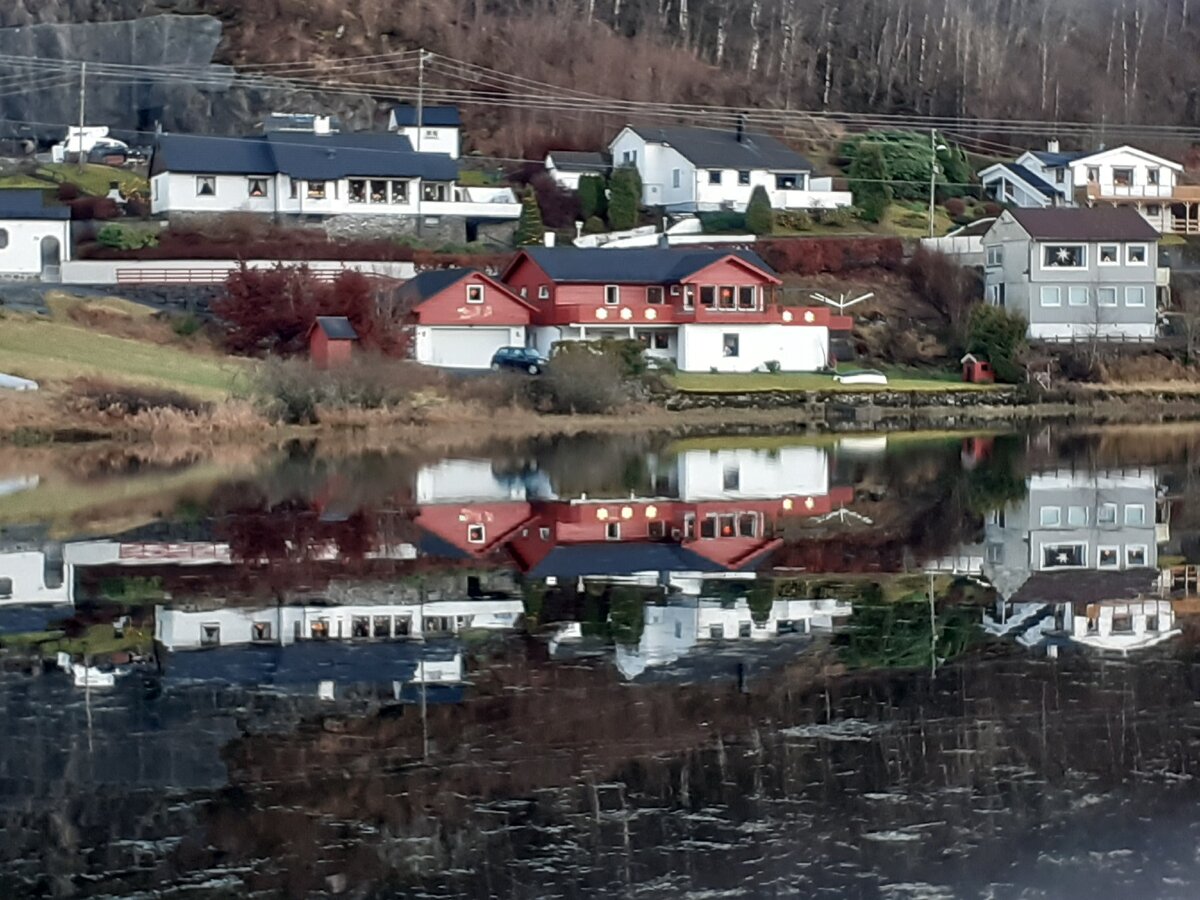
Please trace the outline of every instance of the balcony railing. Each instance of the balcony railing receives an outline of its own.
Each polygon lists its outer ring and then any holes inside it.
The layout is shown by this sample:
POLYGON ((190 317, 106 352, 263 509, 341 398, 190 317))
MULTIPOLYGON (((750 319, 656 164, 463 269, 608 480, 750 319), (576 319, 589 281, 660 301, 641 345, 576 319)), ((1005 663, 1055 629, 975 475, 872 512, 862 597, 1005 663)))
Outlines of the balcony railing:
POLYGON ((1088 182, 1085 189, 1086 198, 1092 201, 1125 199, 1189 203, 1200 203, 1200 186, 1192 185, 1157 185, 1139 184, 1125 185, 1101 182, 1088 182))
POLYGON ((775 305, 752 309, 714 308, 700 305, 693 309, 667 304, 632 304, 606 305, 601 303, 547 306, 540 317, 549 323, 564 325, 570 324, 606 327, 702 324, 744 325, 749 324, 786 324, 824 326, 837 330, 847 330, 852 327, 852 318, 834 315, 831 310, 823 308, 784 307, 775 305))

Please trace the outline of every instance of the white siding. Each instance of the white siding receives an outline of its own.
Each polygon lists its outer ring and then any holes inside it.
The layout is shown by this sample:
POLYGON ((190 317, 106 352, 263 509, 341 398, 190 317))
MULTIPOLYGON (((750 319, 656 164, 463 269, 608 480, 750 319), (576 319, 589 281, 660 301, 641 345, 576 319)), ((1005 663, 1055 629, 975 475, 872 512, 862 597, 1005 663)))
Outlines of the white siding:
POLYGON ((36 276, 42 271, 42 242, 47 238, 58 239, 62 261, 70 260, 70 222, 66 220, 12 219, 0 221, 0 232, 4 232, 5 246, 0 249, 0 275, 13 276, 36 276))
POLYGON ((525 330, 524 326, 491 328, 477 327, 421 326, 416 329, 414 351, 416 361, 430 365, 460 368, 487 369, 490 365, 492 355, 503 346, 525 346, 525 330))
POLYGON ((766 450, 736 449, 714 451, 694 450, 683 453, 677 462, 681 500, 689 502, 717 499, 749 498, 771 499, 789 495, 824 496, 829 492, 829 456, 823 448, 808 446, 784 447, 775 453, 766 450), (736 489, 731 486, 731 476, 737 483, 736 489))
POLYGON ((456 127, 426 127, 419 130, 415 125, 397 129, 397 133, 408 138, 414 150, 425 153, 444 153, 455 159, 459 158, 461 152, 460 141, 460 130, 456 127))
POLYGON ((0 595, 0 605, 39 604, 66 604, 73 601, 73 573, 71 567, 64 563, 61 584, 56 587, 48 587, 46 583, 46 555, 40 551, 0 553, 0 579, 11 579, 11 596, 0 595))
POLYGON ((815 371, 828 365, 829 332, 826 327, 771 324, 722 325, 713 324, 689 324, 680 326, 677 364, 680 370, 694 372, 749 372, 762 369, 767 361, 778 361, 783 371, 815 371), (735 335, 738 340, 738 356, 727 356, 725 352, 725 335, 735 335))

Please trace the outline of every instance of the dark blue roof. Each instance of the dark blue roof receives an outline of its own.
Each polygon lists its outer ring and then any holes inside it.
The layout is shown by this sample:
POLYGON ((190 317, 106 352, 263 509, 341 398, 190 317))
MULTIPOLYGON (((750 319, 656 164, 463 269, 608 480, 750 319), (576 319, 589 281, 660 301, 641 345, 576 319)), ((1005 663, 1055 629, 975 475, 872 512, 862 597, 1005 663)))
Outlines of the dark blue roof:
MULTIPOLYGON (((461 121, 458 109, 452 106, 423 106, 421 117, 423 126, 432 127, 460 127, 461 121)), ((417 109, 415 105, 407 104, 400 104, 393 108, 392 112, 393 120, 398 127, 409 127, 417 125, 417 109)))
POLYGON ((676 126, 629 126, 644 141, 669 145, 697 167, 729 169, 764 169, 772 171, 811 172, 814 168, 811 162, 772 136, 747 131, 740 136, 735 128, 715 128, 676 126))
POLYGON ((452 268, 448 269, 437 269, 424 271, 405 283, 400 292, 402 298, 422 302, 461 281, 479 270, 464 268, 452 268))
POLYGON ((0 189, 0 219, 68 219, 71 211, 65 206, 48 206, 44 205, 45 195, 41 189, 33 188, 0 189))
POLYGON ((527 573, 532 578, 550 577, 569 578, 594 575, 629 575, 640 572, 688 571, 719 572, 727 569, 702 556, 677 544, 644 542, 599 542, 557 546, 527 573))
POLYGON ((319 327, 330 340, 358 340, 358 335, 347 317, 339 316, 318 316, 315 323, 315 327, 319 327))
POLYGON ((1092 155, 1092 151, 1081 151, 1064 153, 1060 152, 1038 151, 1031 151, 1034 156, 1044 165, 1053 168, 1063 167, 1067 166, 1081 158, 1092 155))
POLYGON ((415 153, 407 138, 393 134, 315 134, 273 132, 269 134, 245 137, 226 137, 168 134, 160 137, 151 168, 153 174, 166 171, 186 173, 266 175, 280 173, 302 180, 325 180, 353 176, 376 177, 418 177, 429 180, 452 181, 457 178, 457 165, 447 154, 415 153))
POLYGON ((589 248, 535 248, 524 250, 555 282, 607 283, 638 283, 663 284, 676 283, 690 275, 729 256, 735 256, 769 275, 774 275, 772 269, 756 254, 750 251, 725 249, 687 250, 656 248, 619 249, 589 248))
POLYGON ((1058 193, 1055 188, 1039 176, 1026 167, 1015 163, 1000 163, 1000 167, 1006 170, 1029 186, 1046 196, 1051 197, 1058 193))

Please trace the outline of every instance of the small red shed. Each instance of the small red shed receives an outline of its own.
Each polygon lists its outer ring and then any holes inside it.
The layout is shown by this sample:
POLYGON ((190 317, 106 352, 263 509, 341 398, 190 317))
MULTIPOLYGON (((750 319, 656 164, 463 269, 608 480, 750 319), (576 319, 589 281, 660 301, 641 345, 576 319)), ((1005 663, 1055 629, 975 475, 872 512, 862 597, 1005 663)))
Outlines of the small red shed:
POLYGON ((986 361, 980 360, 972 354, 968 353, 962 359, 962 380, 967 383, 994 383, 995 377, 991 365, 986 361))
POLYGON ((348 318, 340 316, 318 316, 308 331, 309 353, 314 366, 322 370, 349 362, 352 354, 352 346, 359 338, 348 318))

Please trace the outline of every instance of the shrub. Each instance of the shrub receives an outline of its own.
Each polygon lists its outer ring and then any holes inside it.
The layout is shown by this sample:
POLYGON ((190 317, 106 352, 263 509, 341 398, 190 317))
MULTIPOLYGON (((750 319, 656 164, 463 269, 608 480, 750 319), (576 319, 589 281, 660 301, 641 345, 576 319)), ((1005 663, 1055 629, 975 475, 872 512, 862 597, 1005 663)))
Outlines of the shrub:
POLYGON ((794 231, 806 231, 811 230, 813 223, 812 217, 804 210, 797 211, 780 211, 776 213, 776 223, 779 228, 794 231))
POLYGON ((583 233, 588 234, 597 234, 606 233, 608 229, 605 223, 600 217, 593 215, 584 222, 583 233))
POLYGON ((545 233, 545 228, 536 196, 528 193, 522 200, 522 207, 514 241, 517 246, 540 244, 545 233))
POLYGON ((544 411, 565 414, 602 414, 612 412, 626 401, 626 389, 621 368, 611 354, 597 353, 585 343, 572 342, 557 345, 562 351, 555 354, 543 375, 534 380, 533 388, 539 405, 544 411))
POLYGON ((606 181, 602 175, 585 175, 580 178, 578 193, 580 216, 586 220, 594 218, 602 219, 607 211, 606 181))
POLYGON ((956 197, 951 197, 944 202, 944 207, 947 213, 951 218, 956 220, 964 216, 966 212, 966 203, 962 198, 956 197))
POLYGON ((822 212, 821 222, 825 224, 836 227, 847 227, 852 224, 854 217, 853 213, 850 209, 843 207, 822 212))
POLYGON ((542 221, 548 229, 574 228, 574 222, 581 218, 580 198, 577 194, 562 187, 546 171, 534 174, 529 183, 535 192, 542 221))
POLYGON ((642 376, 648 368, 645 346, 638 340, 605 338, 593 341, 571 341, 561 342, 555 345, 552 354, 552 360, 567 355, 585 354, 602 356, 610 359, 623 378, 636 378, 642 376))
POLYGON ((106 220, 120 217, 120 210, 115 201, 107 197, 97 197, 85 196, 69 202, 71 220, 106 220))
POLYGON ((63 182, 58 184, 56 194, 57 199, 61 202, 68 202, 78 199, 80 195, 80 191, 78 186, 69 182, 63 182))
POLYGON ((71 399, 77 408, 126 417, 153 410, 170 409, 188 413, 200 413, 208 410, 210 405, 173 390, 137 385, 118 383, 98 378, 79 378, 72 382, 71 399))
POLYGON ((637 223, 642 190, 641 180, 636 168, 632 166, 621 166, 614 171, 610 185, 610 194, 608 210, 608 222, 614 230, 626 230, 635 227, 637 223))
POLYGON ((745 222, 747 229, 753 234, 761 236, 773 233, 775 229, 775 217, 768 194, 763 186, 759 185, 754 188, 746 211, 745 222))
POLYGON ((698 214, 703 232, 715 234, 722 233, 732 233, 737 234, 747 232, 746 215, 731 211, 720 211, 722 212, 702 213, 698 214))
POLYGON ((1002 205, 994 201, 988 201, 983 204, 983 210, 986 217, 994 217, 999 216, 1003 209, 1002 205))
POLYGON ((172 329, 177 336, 187 338, 197 333, 202 329, 203 324, 198 317, 190 313, 174 316, 171 320, 172 329))
POLYGON ((781 363, 777 360, 769 360, 764 363, 764 365, 768 373, 773 374, 779 374, 781 370, 781 363))
POLYGON ((964 340, 970 308, 977 299, 978 277, 946 254, 919 247, 908 266, 907 271, 914 290, 939 314, 945 327, 946 335, 954 348, 960 348, 964 340))
POLYGON ((158 237, 156 232, 153 228, 128 226, 114 223, 103 226, 97 234, 97 242, 104 246, 124 250, 133 250, 156 246, 158 242, 158 237))
POLYGON ((975 307, 970 315, 967 343, 968 352, 979 355, 990 362, 998 380, 1007 383, 1020 383, 1023 379, 1022 362, 1028 325, 1023 317, 996 306, 982 304, 975 307))
POLYGON ((878 144, 870 141, 859 144, 848 172, 850 187, 863 219, 870 222, 881 222, 893 198, 893 194, 887 162, 882 147, 878 144))

